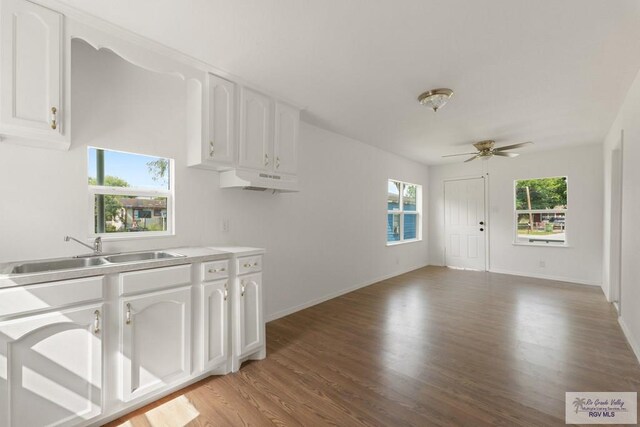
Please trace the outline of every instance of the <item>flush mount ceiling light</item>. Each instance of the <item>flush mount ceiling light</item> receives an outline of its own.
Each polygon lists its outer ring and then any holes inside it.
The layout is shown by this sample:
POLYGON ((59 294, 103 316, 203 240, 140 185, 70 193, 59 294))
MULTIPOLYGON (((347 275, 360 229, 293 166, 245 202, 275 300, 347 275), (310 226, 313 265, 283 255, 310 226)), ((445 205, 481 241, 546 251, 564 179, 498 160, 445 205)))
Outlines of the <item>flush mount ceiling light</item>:
POLYGON ((436 112, 446 104, 453 94, 453 90, 446 88, 439 88, 422 93, 418 98, 419 103, 430 108, 435 112, 436 112))

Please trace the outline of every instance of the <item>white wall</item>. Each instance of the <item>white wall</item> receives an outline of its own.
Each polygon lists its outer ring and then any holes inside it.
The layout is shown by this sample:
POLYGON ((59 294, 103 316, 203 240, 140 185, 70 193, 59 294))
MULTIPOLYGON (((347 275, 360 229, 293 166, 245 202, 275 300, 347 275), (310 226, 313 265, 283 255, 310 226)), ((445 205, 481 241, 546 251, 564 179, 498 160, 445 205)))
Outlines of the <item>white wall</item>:
POLYGON ((69 152, 53 151, 0 143, 0 262, 71 255, 86 252, 80 245, 62 242, 65 234, 86 238, 88 234, 87 145, 170 157, 176 160, 176 236, 105 244, 106 251, 175 247, 185 245, 242 244, 267 248, 264 274, 267 317, 274 317, 314 301, 427 264, 428 256, 426 239, 422 242, 386 248, 386 180, 391 177, 427 186, 428 167, 379 150, 360 142, 302 123, 300 135, 299 164, 300 193, 274 195, 270 193, 218 189, 218 173, 186 167, 185 126, 185 83, 175 77, 155 74, 138 69, 106 51, 97 52, 85 44, 73 42, 73 143, 69 152), (222 218, 230 218, 230 233, 220 232, 222 218))
POLYGON ((457 163, 430 167, 429 177, 430 241, 430 264, 444 265, 444 213, 443 180, 489 173, 489 266, 491 271, 600 285, 602 276, 602 200, 603 196, 601 146, 593 145, 544 152, 526 153, 526 147, 521 150, 522 156, 513 159, 495 158, 485 161, 476 160, 469 163, 457 163), (568 201, 567 228, 569 247, 537 247, 513 245, 514 237, 514 180, 568 175, 568 201), (544 261, 545 267, 540 267, 540 261, 544 261))
MULTIPOLYGON (((605 140, 603 158, 605 183, 605 203, 604 208, 608 218, 611 207, 610 181, 611 177, 611 151, 619 147, 621 131, 624 130, 623 153, 622 200, 622 238, 621 275, 621 313, 620 322, 636 354, 640 359, 640 311, 638 307, 640 299, 640 229, 638 225, 638 212, 640 212, 640 169, 636 161, 640 158, 640 91, 640 73, 632 85, 614 123, 611 128, 605 140)), ((618 260, 609 260, 609 251, 605 250, 604 255, 605 272, 603 282, 603 288, 605 295, 609 295, 609 285, 608 274, 610 265, 618 260)), ((608 250, 611 234, 608 225, 605 229, 604 240, 608 250)))

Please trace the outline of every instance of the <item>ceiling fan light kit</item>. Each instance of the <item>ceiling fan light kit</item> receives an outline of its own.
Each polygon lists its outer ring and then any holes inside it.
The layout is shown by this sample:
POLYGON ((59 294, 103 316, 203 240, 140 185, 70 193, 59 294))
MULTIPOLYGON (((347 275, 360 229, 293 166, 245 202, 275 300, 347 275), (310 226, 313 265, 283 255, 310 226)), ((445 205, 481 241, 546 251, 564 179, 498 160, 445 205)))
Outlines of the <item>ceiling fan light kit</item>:
POLYGON ((446 88, 440 88, 425 92, 419 95, 418 100, 419 103, 430 108, 435 112, 436 112, 446 104, 453 94, 453 90, 446 88))
POLYGON ((507 150, 519 148, 533 143, 530 142, 519 143, 501 147, 495 147, 495 140, 484 140, 474 143, 473 145, 478 151, 474 153, 466 153, 447 155, 442 157, 450 157, 472 155, 474 156, 464 161, 465 162, 469 162, 478 158, 486 160, 494 156, 506 157, 511 158, 516 157, 520 154, 505 151, 507 150))

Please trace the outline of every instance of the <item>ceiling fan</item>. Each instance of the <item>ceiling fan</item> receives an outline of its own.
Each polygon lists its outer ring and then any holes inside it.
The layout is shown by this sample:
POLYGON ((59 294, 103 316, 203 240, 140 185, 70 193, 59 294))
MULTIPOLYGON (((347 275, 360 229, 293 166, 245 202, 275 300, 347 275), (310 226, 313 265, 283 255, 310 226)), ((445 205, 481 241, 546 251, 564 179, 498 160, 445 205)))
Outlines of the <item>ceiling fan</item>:
POLYGON ((494 156, 511 157, 517 157, 519 153, 505 152, 508 150, 518 148, 533 143, 531 142, 526 142, 500 147, 494 148, 495 142, 494 140, 485 140, 472 144, 478 151, 471 153, 466 153, 447 155, 442 157, 450 157, 468 155, 472 155, 474 156, 464 161, 469 162, 477 158, 482 158, 487 159, 494 156))

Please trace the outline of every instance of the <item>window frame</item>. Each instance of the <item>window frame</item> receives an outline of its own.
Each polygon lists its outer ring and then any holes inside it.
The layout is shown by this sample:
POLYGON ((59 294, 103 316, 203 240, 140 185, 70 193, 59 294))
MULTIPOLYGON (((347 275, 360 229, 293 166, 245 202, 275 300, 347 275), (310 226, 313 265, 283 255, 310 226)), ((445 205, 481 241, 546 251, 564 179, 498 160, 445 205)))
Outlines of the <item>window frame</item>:
POLYGON ((514 238, 513 245, 543 247, 569 247, 568 239, 567 226, 569 216, 568 212, 569 200, 569 180, 567 175, 559 175, 557 176, 549 176, 534 178, 525 178, 515 179, 513 183, 513 206, 514 212, 513 221, 513 228, 514 238), (567 189, 567 209, 533 209, 517 210, 517 181, 545 179, 549 179, 550 178, 564 178, 567 189), (520 241, 518 231, 518 215, 539 214, 559 214, 557 213, 564 214, 564 229, 563 229, 565 237, 563 242, 555 241, 551 240, 537 239, 534 241, 520 241))
MULTIPOLYGON (((91 146, 87 146, 87 154, 92 149, 116 152, 133 155, 162 158, 169 161, 168 172, 169 170, 168 190, 153 189, 140 187, 123 187, 101 186, 88 184, 88 205, 89 231, 88 235, 91 240, 99 237, 106 241, 113 240, 136 240, 161 237, 174 236, 175 232, 175 160, 172 158, 139 153, 135 153, 119 150, 91 146), (165 197, 167 200, 167 230, 163 231, 152 231, 117 233, 97 233, 95 230, 95 203, 96 195, 111 195, 145 197, 165 197)), ((86 158, 87 164, 85 170, 88 171, 88 154, 86 158)))
POLYGON ((388 185, 392 182, 401 184, 399 191, 399 198, 398 209, 389 210, 387 206, 387 212, 385 218, 385 222, 388 227, 388 215, 392 214, 399 215, 400 221, 400 228, 399 232, 400 240, 394 241, 390 241, 386 238, 386 246, 393 246, 422 241, 422 185, 391 178, 387 180, 386 202, 388 207, 388 185), (416 186, 416 211, 404 211, 404 191, 405 185, 416 186), (404 239, 404 231, 405 215, 415 215, 416 219, 416 237, 411 239, 404 239))

